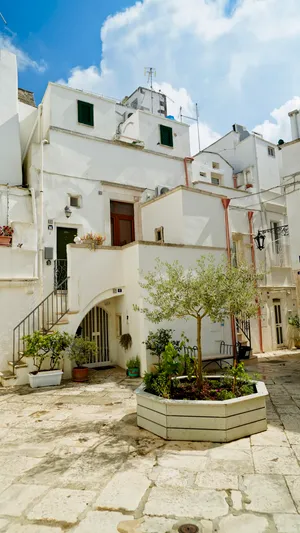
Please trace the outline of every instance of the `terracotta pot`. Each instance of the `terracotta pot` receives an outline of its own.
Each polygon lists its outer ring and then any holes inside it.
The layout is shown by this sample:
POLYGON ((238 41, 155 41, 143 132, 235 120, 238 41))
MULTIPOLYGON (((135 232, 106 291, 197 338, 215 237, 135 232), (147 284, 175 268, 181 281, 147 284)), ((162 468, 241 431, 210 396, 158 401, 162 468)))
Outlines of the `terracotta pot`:
POLYGON ((0 246, 7 246, 7 247, 11 246, 12 238, 11 236, 0 236, 0 246))
POLYGON ((74 367, 72 371, 72 380, 75 382, 84 382, 88 380, 88 370, 90 370, 86 367, 82 367, 80 368, 78 367, 74 367))

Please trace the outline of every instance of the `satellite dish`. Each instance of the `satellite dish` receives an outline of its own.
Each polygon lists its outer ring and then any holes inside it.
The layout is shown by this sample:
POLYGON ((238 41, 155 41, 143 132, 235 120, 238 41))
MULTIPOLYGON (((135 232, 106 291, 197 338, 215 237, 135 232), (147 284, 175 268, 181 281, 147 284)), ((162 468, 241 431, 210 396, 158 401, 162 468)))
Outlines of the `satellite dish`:
POLYGON ((162 195, 168 192, 169 192, 169 188, 167 187, 162 187, 160 190, 160 195, 162 195))
POLYGON ((283 139, 279 139, 277 144, 279 145, 277 146, 280 146, 284 144, 284 140, 283 139))

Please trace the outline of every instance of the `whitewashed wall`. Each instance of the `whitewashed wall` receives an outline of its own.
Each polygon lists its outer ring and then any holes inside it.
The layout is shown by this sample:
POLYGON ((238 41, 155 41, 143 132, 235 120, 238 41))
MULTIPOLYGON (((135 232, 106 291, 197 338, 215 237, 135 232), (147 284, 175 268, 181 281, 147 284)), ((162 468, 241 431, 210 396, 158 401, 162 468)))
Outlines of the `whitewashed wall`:
MULTIPOLYGON (((216 173, 221 175, 220 185, 227 187, 233 188, 233 170, 231 166, 218 154, 211 153, 204 151, 198 154, 194 157, 194 161, 192 165, 192 178, 193 182, 196 181, 211 183, 211 173, 216 173), (214 162, 219 163, 220 169, 212 169, 212 163, 214 162), (200 175, 200 172, 206 174, 206 177, 200 175)), ((199 186, 201 187, 201 183, 199 186)))
POLYGON ((21 185, 22 181, 21 154, 20 135, 20 131, 18 113, 18 89, 16 56, 10 52, 2 49, 0 52, 0 159, 1 163, 0 168, 0 184, 21 185))
POLYGON ((25 152, 26 147, 34 128, 37 121, 38 113, 38 108, 31 106, 19 101, 18 104, 19 119, 20 127, 20 133, 21 151, 22 157, 25 152))
POLYGON ((271 143, 269 143, 255 135, 256 152, 257 162, 257 168, 259 177, 260 189, 268 189, 272 187, 275 187, 280 184, 279 164, 278 157, 278 148, 271 143), (268 155, 268 146, 273 147, 275 152, 275 157, 268 155))

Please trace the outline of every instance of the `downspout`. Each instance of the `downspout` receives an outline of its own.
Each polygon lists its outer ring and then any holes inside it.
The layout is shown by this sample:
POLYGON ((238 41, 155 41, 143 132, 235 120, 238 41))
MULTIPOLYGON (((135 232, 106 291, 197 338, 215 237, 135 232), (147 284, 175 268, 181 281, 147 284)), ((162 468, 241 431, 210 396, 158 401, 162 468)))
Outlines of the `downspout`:
MULTIPOLYGON (((31 195, 32 208, 33 224, 37 231, 38 233, 37 214, 35 192, 34 188, 30 188, 29 190, 31 195)), ((37 252, 35 256, 34 269, 34 278, 38 279, 38 256, 39 252, 38 251, 38 246, 37 247, 37 252)), ((36 245, 39 245, 37 241, 36 245)))
MULTIPOLYGON (((249 229, 250 237, 251 251, 252 263, 255 274, 256 272, 256 268, 255 249, 254 245, 253 228, 253 216, 254 212, 252 211, 248 211, 249 229)), ((262 323, 261 312, 261 308, 262 307, 258 306, 258 319, 257 317, 258 323, 259 339, 260 351, 264 353, 263 344, 262 323)))
POLYGON ((39 226, 40 230, 39 235, 39 265, 40 287, 41 297, 44 298, 44 271, 43 273, 44 267, 43 259, 44 249, 43 251, 44 243, 44 235, 43 237, 44 229, 44 145, 50 142, 45 139, 41 141, 41 164, 39 190, 40 215, 40 222, 39 226))
MULTIPOLYGON (((231 264, 231 255, 230 238, 229 223, 228 208, 230 203, 230 199, 228 198, 221 198, 222 204, 224 208, 225 224, 226 240, 226 244, 228 263, 231 264)), ((231 316, 231 326, 232 342, 234 353, 235 356, 236 339, 236 335, 235 322, 234 316, 231 316)))
POLYGON ((194 158, 190 157, 185 157, 183 161, 184 161, 185 179, 185 184, 188 188, 189 186, 189 182, 188 169, 187 162, 193 162, 194 160, 194 158))

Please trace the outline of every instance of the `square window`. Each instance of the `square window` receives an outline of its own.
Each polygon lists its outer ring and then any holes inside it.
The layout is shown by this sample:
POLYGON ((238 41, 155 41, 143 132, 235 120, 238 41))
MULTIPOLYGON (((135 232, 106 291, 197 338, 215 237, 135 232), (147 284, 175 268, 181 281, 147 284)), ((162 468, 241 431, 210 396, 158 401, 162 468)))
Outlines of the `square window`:
POLYGON ((273 147, 269 146, 268 147, 268 155, 272 157, 275 157, 275 149, 273 147))
POLYGON ((81 196, 70 196, 70 207, 74 207, 79 208, 81 207, 81 196))
POLYGON ((158 242, 164 242, 164 228, 162 227, 160 227, 155 229, 155 241, 158 242))
POLYGON ((206 173, 205 172, 201 172, 199 173, 201 177, 206 177, 206 173))
POLYGON ((220 179, 215 177, 212 177, 211 179, 211 183, 215 185, 218 185, 219 187, 220 183, 220 179))
POLYGON ((160 141, 161 145, 172 147, 173 147, 173 132, 171 127, 160 125, 160 141))
POLYGON ((93 104, 86 102, 81 101, 77 101, 78 113, 78 122, 85 125, 94 126, 94 108, 93 104))
POLYGON ((212 162, 212 168, 215 169, 219 169, 220 168, 220 164, 216 162, 212 162))

